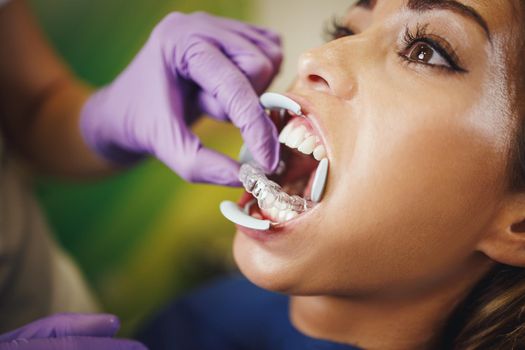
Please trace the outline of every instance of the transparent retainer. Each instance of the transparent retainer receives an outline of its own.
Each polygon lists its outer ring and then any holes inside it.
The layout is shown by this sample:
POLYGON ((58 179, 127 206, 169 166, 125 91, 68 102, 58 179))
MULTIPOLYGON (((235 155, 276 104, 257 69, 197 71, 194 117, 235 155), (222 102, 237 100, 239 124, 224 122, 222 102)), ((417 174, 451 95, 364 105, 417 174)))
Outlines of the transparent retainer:
POLYGON ((268 210, 274 207, 280 210, 292 210, 298 213, 304 212, 311 208, 313 203, 310 201, 296 195, 290 195, 283 191, 280 185, 268 179, 263 171, 258 166, 248 163, 246 163, 241 166, 239 174, 239 179, 243 184, 245 189, 256 198, 259 206, 262 209, 268 210))

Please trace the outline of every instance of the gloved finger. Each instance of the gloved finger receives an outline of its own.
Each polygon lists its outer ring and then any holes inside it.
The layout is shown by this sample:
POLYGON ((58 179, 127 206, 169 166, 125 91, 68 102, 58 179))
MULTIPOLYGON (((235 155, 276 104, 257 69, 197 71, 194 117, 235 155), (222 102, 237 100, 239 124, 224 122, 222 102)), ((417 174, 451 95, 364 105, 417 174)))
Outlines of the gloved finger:
POLYGON ((217 32, 213 35, 220 38, 220 40, 212 38, 194 45, 186 52, 188 65, 192 63, 193 54, 199 51, 193 49, 195 45, 200 47, 205 46, 218 48, 237 66, 237 70, 241 70, 248 78, 254 88, 258 92, 262 92, 268 86, 278 70, 278 69, 261 48, 242 36, 229 31, 217 32))
POLYGON ((112 337, 117 332, 120 327, 119 319, 116 316, 107 314, 73 314, 66 313, 64 314, 58 314, 38 320, 6 334, 0 335, 0 342, 12 340, 20 338, 27 339, 72 336, 112 337))
POLYGON ((240 187, 241 183, 238 178, 239 170, 239 164, 235 161, 227 156, 211 149, 204 147, 200 147, 194 156, 193 160, 195 165, 192 172, 192 182, 199 183, 209 183, 226 186, 235 187, 240 187))
POLYGON ((188 56, 193 58, 187 62, 187 75, 205 91, 216 98, 234 125, 239 128, 244 140, 255 159, 265 171, 270 172, 277 167, 279 159, 279 144, 277 140, 277 129, 268 117, 259 102, 258 97, 247 78, 242 73, 217 47, 200 41, 199 45, 193 45, 190 50, 194 51, 188 56), (212 67, 212 71, 217 72, 215 79, 210 79, 209 74, 202 70, 203 66, 212 67))
POLYGON ((270 40, 277 45, 280 46, 282 45, 282 41, 281 37, 278 33, 271 30, 267 28, 260 27, 255 25, 250 25, 251 28, 270 40))
POLYGON ((279 46, 281 45, 281 40, 280 35, 273 31, 269 29, 261 27, 256 25, 238 21, 230 18, 212 16, 205 12, 198 12, 193 15, 203 17, 205 21, 229 30, 232 30, 244 32, 256 32, 271 41, 275 44, 279 46))
POLYGON ((259 52, 267 58, 272 66, 272 70, 274 74, 279 71, 282 60, 282 54, 280 38, 276 33, 241 22, 225 18, 217 17, 204 13, 196 13, 191 16, 201 17, 203 22, 214 27, 210 29, 210 38, 227 53, 230 58, 235 59, 237 53, 232 51, 236 51, 238 47, 243 41, 242 39, 246 40, 257 48, 259 52), (225 29, 217 31, 218 28, 225 29), (220 38, 218 41, 214 38, 220 38))
POLYGON ((163 128, 164 132, 157 134, 154 155, 165 164, 185 180, 194 183, 210 183, 227 186, 240 186, 240 181, 238 180, 239 164, 227 156, 211 150, 204 147, 197 136, 193 133, 187 127, 179 125, 178 127, 167 127, 163 128))
POLYGON ((63 337, 59 338, 31 339, 32 340, 21 339, 5 343, 0 343, 0 350, 94 350, 147 350, 147 348, 142 344, 136 341, 119 339, 88 337, 63 337))
POLYGON ((249 41, 259 48, 264 55, 269 59, 272 64, 274 71, 278 72, 282 63, 283 58, 281 45, 276 43, 272 40, 270 40, 264 35, 257 31, 252 28, 248 27, 248 30, 239 30, 239 28, 235 28, 231 30, 233 32, 249 41))
POLYGON ((272 64, 274 72, 278 72, 282 63, 283 59, 282 49, 280 43, 276 43, 272 40, 269 40, 268 37, 255 30, 252 28, 248 28, 248 30, 241 31, 237 28, 231 30, 248 40, 260 49, 263 54, 269 59, 272 64))
POLYGON ((199 107, 199 111, 201 111, 208 116, 216 120, 221 121, 229 121, 228 116, 222 107, 215 98, 206 92, 201 90, 197 98, 197 103, 199 107))
POLYGON ((240 182, 238 178, 239 170, 239 164, 225 155, 204 147, 196 135, 189 130, 174 137, 173 141, 169 147, 162 147, 156 157, 187 181, 195 183, 210 183, 225 186, 240 186, 240 182))

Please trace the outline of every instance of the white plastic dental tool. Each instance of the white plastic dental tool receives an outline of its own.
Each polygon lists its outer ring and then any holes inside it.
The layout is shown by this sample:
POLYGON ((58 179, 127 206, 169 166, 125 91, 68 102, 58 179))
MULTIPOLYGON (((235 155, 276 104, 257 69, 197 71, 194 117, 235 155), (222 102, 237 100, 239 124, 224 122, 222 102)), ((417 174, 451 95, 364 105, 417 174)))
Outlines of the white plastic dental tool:
MULTIPOLYGON (((274 225, 288 221, 309 210, 316 203, 320 202, 324 192, 327 179, 329 163, 327 157, 320 160, 313 179, 310 198, 303 198, 297 195, 288 195, 278 183, 269 179, 262 169, 255 163, 252 156, 244 144, 239 155, 241 166, 239 174, 239 179, 242 183, 246 191, 252 195, 254 199, 243 208, 231 201, 223 201, 220 205, 220 211, 227 219, 236 224, 251 229, 264 231, 268 230, 274 225), (272 220, 264 219, 258 219, 250 215, 250 209, 255 205, 272 220)), ((268 110, 281 110, 281 116, 285 115, 287 110, 298 116, 303 116, 300 105, 286 96, 276 93, 264 93, 260 99, 261 104, 268 110)), ((283 172, 285 167, 281 160, 280 170, 276 171, 278 175, 283 172)), ((321 157, 315 156, 316 160, 321 157)))
POLYGON ((311 200, 316 203, 320 202, 321 199, 324 192, 328 171, 328 158, 323 158, 320 162, 316 171, 313 182, 312 186, 311 195, 311 200))
POLYGON ((229 220, 234 223, 245 227, 257 230, 268 230, 272 223, 268 220, 262 220, 254 218, 247 214, 235 203, 231 201, 224 201, 220 203, 220 210, 223 215, 229 220))
POLYGON ((268 92, 263 94, 260 98, 261 104, 267 109, 285 109, 290 111, 297 115, 302 115, 301 106, 290 98, 286 96, 281 94, 268 92))

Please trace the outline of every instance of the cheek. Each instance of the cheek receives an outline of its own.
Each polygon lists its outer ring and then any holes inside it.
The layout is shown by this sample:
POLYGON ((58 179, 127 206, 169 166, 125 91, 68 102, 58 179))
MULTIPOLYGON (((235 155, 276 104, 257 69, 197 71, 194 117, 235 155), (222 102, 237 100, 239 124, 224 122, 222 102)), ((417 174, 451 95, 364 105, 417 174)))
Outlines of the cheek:
MULTIPOLYGON (((451 272, 472 253, 477 239, 491 218, 501 198, 505 153, 497 151, 490 139, 478 133, 475 128, 469 128, 456 124, 438 124, 423 126, 413 122, 404 130, 402 125, 380 128, 373 125, 361 129, 353 152, 341 153, 338 161, 334 162, 333 177, 329 188, 327 205, 332 219, 327 221, 323 248, 317 252, 330 262, 324 271, 333 271, 341 280, 349 282, 343 288, 353 288, 359 285, 368 287, 396 283, 400 286, 409 287, 411 281, 428 282, 428 278, 438 278, 451 272)), ((321 261, 320 255, 313 260, 321 261)))

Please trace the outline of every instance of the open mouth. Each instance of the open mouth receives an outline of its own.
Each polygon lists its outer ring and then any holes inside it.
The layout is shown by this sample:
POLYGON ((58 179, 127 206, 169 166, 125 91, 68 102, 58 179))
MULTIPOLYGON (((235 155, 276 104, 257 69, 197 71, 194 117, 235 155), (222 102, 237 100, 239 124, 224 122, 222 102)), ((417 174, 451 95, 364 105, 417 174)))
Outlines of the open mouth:
POLYGON ((299 105, 287 97, 279 94, 268 93, 261 96, 261 104, 270 111, 270 116, 280 132, 279 141, 281 143, 280 166, 275 174, 267 175, 254 163, 246 153, 241 158, 242 165, 240 170, 239 177, 246 191, 238 204, 227 202, 221 203, 221 211, 225 217, 239 225, 258 230, 267 230, 273 225, 283 224, 307 212, 321 200, 324 190, 328 168, 328 161, 326 157, 326 149, 320 134, 306 114, 304 116, 299 105))

